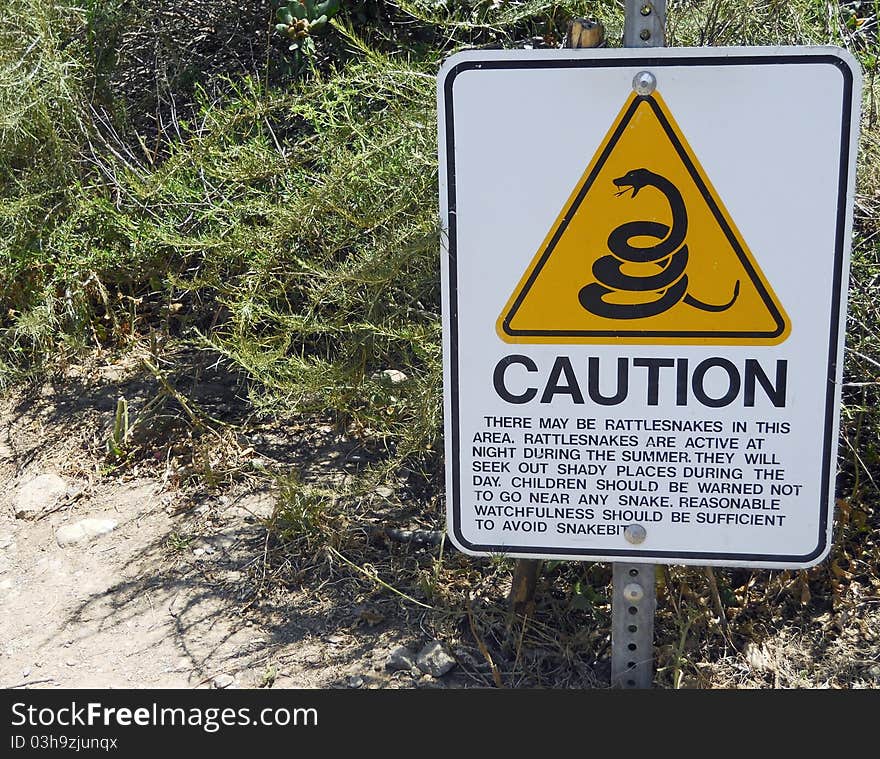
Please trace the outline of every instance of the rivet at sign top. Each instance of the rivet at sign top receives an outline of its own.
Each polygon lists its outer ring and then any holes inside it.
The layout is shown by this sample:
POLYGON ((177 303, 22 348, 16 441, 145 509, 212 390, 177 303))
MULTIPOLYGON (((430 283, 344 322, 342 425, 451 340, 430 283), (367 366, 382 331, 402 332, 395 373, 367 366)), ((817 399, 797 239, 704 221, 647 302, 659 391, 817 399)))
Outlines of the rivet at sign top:
POLYGON ((641 544, 646 538, 646 530, 643 526, 636 524, 632 525, 629 525, 624 528, 624 536, 628 542, 635 544, 641 544))
POLYGON ((657 82, 655 76, 651 73, 647 71, 641 71, 635 75, 632 84, 633 88, 638 95, 649 95, 655 90, 657 82))
POLYGON ((632 603, 639 603, 644 597, 644 590, 641 585, 634 583, 630 583, 625 586, 623 590, 623 596, 626 601, 632 603))
POLYGON ((642 16, 647 16, 651 14, 652 10, 652 5, 649 3, 645 3, 640 7, 640 12, 642 16))

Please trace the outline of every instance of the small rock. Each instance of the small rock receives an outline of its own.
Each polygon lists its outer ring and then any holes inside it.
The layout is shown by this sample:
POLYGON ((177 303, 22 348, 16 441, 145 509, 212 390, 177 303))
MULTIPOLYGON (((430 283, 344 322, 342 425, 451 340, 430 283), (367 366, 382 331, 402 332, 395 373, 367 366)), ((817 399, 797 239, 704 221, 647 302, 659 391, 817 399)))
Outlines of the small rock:
POLYGON ((407 381, 408 377, 404 372, 393 369, 387 369, 371 375, 374 380, 394 385, 400 384, 407 381))
POLYGON ((102 377, 104 379, 111 383, 118 383, 124 380, 125 376, 125 367, 110 365, 99 368, 99 373, 102 377))
POLYGON ((232 582, 236 582, 241 579, 242 573, 237 570, 227 572, 226 577, 227 581, 232 582))
POLYGON ((78 662, 76 660, 70 659, 66 661, 66 665, 70 667, 74 667, 76 666, 78 662))
POLYGON ((53 473, 43 473, 23 484, 14 495, 12 503, 15 517, 23 519, 35 518, 42 512, 53 507, 66 494, 67 484, 64 479, 53 473))
POLYGON ((216 689, 224 689, 228 688, 234 684, 235 680, 233 676, 228 674, 222 674, 215 677, 212 682, 212 687, 216 689))
POLYGON ((351 676, 347 679, 347 684, 349 688, 360 688, 364 685, 365 681, 363 677, 359 675, 351 676))
POLYGON ((14 546, 14 540, 12 534, 5 534, 0 536, 0 551, 14 546))
POLYGON ((416 666, 415 655, 411 650, 404 646, 400 646, 391 652, 385 664, 385 668, 391 671, 410 670, 416 666))
POLYGON ((22 670, 21 674, 22 678, 26 678, 30 676, 31 672, 31 667, 27 667, 22 670))
POLYGON ((118 527, 118 523, 113 519, 99 518, 88 518, 72 524, 60 527, 56 532, 56 540, 60 548, 84 542, 113 531, 118 527))
POLYGON ((205 554, 205 549, 203 548, 198 548, 194 549, 193 554, 197 557, 199 557, 205 554))
POLYGON ((216 545, 219 549, 228 553, 236 545, 237 539, 230 534, 220 533, 216 539, 216 545))
POLYGON ((441 677, 452 669, 456 663, 455 659, 450 655, 441 642, 436 640, 427 644, 419 653, 416 660, 416 664, 420 670, 434 677, 441 677))
POLYGON ((387 499, 393 497, 394 491, 392 488, 384 486, 380 486, 375 489, 375 493, 381 497, 387 499))

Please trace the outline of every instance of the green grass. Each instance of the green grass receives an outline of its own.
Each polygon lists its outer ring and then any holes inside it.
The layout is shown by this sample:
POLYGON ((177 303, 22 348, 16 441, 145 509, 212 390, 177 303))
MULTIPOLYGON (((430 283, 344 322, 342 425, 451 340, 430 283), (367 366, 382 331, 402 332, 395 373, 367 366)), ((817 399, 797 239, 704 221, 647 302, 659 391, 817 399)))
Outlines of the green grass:
MULTIPOLYGON (((342 14, 316 69, 279 87, 253 76, 201 84, 194 107, 172 119, 159 146, 113 122, 114 105, 108 83, 121 42, 119 6, 88 3, 86 7, 8 0, 0 18, 0 319, 0 369, 7 378, 38 364, 62 346, 117 345, 158 330, 216 352, 248 373, 254 406, 326 413, 403 456, 436 453, 440 432, 440 379, 436 136, 433 74, 442 55, 467 44, 513 44, 540 34, 558 43, 571 15, 593 12, 607 24, 609 45, 619 44, 622 20, 618 3, 459 3, 446 10, 436 4, 410 0, 397 4, 389 22, 376 13, 342 14), (409 380, 391 388, 373 377, 386 368, 402 370, 409 380)), ((870 36, 830 13, 825 2, 710 1, 670 3, 668 32, 672 44, 848 44, 868 62, 872 53, 870 36)), ((848 363, 850 414, 861 440, 874 434, 868 378, 878 355, 873 298, 863 298, 876 275, 877 225, 872 193, 878 185, 877 145, 871 130, 865 131, 860 169, 860 209, 854 258, 854 291, 848 363)), ((873 104, 873 76, 866 101, 873 104)))

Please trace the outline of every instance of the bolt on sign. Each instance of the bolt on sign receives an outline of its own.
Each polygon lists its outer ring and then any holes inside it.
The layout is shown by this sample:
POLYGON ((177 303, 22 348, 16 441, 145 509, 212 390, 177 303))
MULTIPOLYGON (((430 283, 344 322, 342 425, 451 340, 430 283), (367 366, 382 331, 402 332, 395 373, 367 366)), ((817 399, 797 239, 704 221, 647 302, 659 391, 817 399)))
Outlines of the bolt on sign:
POLYGON ((821 561, 830 550, 861 75, 853 56, 834 47, 515 51, 469 51, 448 58, 438 76, 438 96, 448 530, 455 544, 468 554, 761 567, 808 567, 821 561))

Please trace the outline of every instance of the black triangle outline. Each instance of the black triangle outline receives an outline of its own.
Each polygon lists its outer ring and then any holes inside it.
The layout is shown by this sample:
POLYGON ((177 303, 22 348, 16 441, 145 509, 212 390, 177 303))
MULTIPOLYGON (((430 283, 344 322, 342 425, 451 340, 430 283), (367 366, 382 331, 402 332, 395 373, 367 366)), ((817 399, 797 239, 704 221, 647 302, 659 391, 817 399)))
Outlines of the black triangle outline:
POLYGON ((634 98, 563 218, 539 260, 502 321, 502 328, 505 334, 511 337, 585 337, 704 338, 726 339, 734 338, 771 339, 781 336, 786 328, 786 321, 752 264, 723 215, 716 201, 659 105, 651 94, 634 98), (642 102, 650 106, 674 148, 685 166, 770 314, 776 324, 775 331, 664 331, 637 329, 621 330, 514 330, 510 324, 568 226, 633 116, 642 102))

